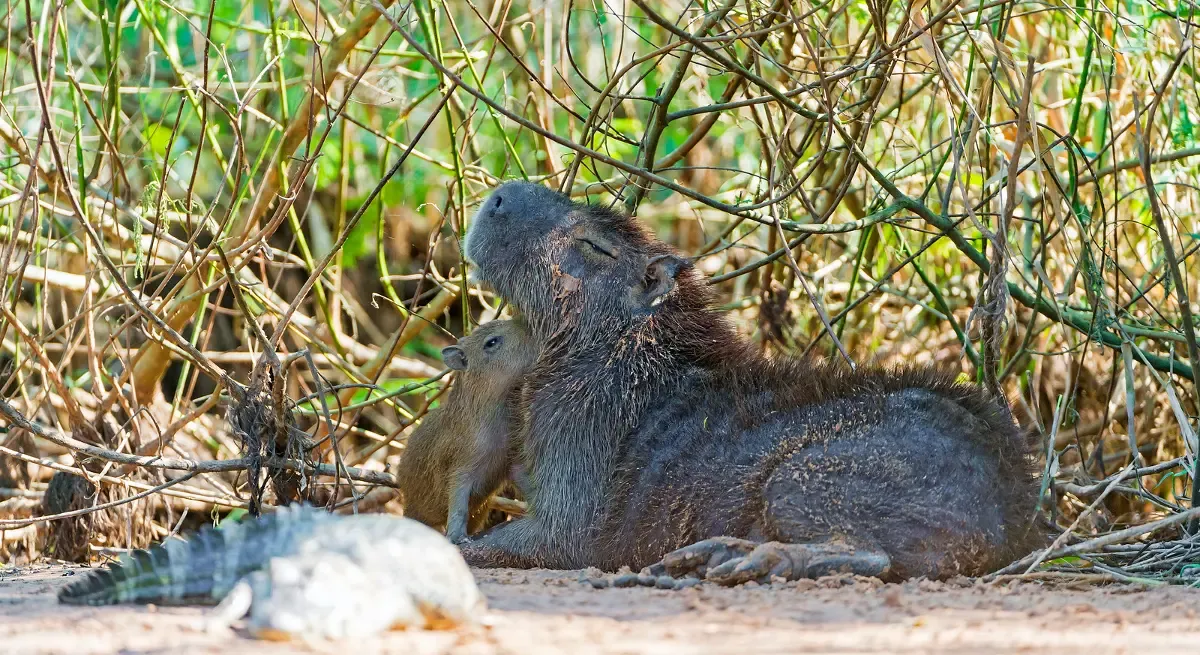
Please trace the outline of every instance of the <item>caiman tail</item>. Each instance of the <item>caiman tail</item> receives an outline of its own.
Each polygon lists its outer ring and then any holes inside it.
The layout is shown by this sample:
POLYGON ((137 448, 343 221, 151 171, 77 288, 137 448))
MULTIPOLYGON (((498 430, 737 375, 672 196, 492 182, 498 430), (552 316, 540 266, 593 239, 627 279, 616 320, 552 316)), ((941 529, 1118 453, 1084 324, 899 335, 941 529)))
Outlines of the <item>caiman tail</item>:
POLYGON ((208 525, 187 540, 173 537, 161 544, 127 553, 105 568, 88 573, 83 579, 70 584, 59 592, 58 599, 61 603, 80 605, 106 605, 122 603, 195 604, 217 604, 243 576, 264 567, 271 558, 291 555, 298 543, 319 524, 336 517, 323 510, 297 505, 245 522, 228 522, 217 528, 208 525))

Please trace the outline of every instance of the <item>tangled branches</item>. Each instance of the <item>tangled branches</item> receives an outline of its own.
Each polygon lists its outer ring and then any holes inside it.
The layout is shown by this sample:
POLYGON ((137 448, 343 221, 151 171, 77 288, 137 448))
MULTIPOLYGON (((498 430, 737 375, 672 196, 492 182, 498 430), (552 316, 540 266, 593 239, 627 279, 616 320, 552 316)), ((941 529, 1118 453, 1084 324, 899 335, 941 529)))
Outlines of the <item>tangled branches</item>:
POLYGON ((1197 343, 1197 156, 1194 19, 1017 1, 816 4, 791 0, 455 3, 372 0, 334 11, 309 0, 185 4, 120 0, 96 6, 26 3, 3 15, 10 48, 0 82, 0 268, 0 411, 9 422, 0 442, 0 479, 21 503, 0 524, 14 529, 37 521, 24 495, 43 496, 52 471, 69 471, 112 493, 90 497, 91 509, 151 495, 171 501, 152 512, 161 534, 191 510, 259 506, 262 466, 278 479, 274 494, 354 507, 392 483, 386 469, 440 389, 436 348, 501 310, 493 298, 470 287, 459 247, 475 199, 502 178, 532 178, 581 198, 629 210, 690 255, 726 300, 726 310, 768 349, 865 361, 934 360, 1013 398, 1018 415, 1044 435, 1047 496, 1065 548, 1142 526, 1171 524, 1154 536, 1185 539, 1196 489, 1197 343), (1112 483, 1119 471, 1141 472, 1114 484, 1101 500, 1083 491, 1112 483))

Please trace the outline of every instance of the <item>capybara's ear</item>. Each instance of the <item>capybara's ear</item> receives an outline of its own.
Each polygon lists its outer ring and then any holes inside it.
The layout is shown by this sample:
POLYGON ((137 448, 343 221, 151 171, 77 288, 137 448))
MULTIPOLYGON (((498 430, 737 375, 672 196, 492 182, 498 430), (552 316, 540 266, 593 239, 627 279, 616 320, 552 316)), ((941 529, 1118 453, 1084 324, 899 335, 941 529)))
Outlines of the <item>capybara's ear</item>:
POLYGON ((653 257, 648 261, 643 280, 643 299, 647 306, 657 306, 675 287, 677 278, 680 273, 692 265, 688 259, 671 254, 653 257))
POLYGON ((468 360, 465 352, 459 346, 448 346, 441 351, 443 361, 445 365, 451 369, 458 371, 463 371, 467 369, 468 365, 468 360))

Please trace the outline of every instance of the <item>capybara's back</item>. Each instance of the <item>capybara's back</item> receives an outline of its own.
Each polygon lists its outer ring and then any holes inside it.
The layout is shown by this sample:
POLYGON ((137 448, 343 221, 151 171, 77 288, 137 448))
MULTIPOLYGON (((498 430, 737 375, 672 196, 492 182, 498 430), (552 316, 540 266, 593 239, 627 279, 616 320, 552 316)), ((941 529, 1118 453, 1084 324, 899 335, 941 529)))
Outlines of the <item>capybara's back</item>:
POLYGON ((761 535, 762 540, 799 543, 841 539, 863 550, 885 552, 890 560, 886 579, 984 574, 1044 543, 1033 520, 1037 499, 1030 444, 1001 403, 980 387, 955 383, 953 377, 925 369, 905 370, 862 369, 853 373, 838 365, 782 361, 759 369, 761 377, 753 379, 730 370, 723 374, 696 374, 663 404, 649 407, 618 471, 616 494, 622 508, 601 532, 609 536, 600 558, 636 565, 654 562, 665 552, 708 537, 761 535))

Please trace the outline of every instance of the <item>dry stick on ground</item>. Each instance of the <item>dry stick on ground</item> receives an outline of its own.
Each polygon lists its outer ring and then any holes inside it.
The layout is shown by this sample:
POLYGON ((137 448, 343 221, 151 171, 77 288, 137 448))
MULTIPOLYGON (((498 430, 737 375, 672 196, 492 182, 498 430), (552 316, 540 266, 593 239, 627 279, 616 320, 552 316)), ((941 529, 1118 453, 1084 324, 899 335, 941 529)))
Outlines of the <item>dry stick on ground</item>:
POLYGON ((1192 508, 1165 518, 1111 533, 1049 552, 1041 551, 1034 553, 995 572, 984 577, 984 581, 992 581, 998 576, 1015 572, 1025 568, 1029 562, 1040 556, 1044 561, 1100 551, 1103 547, 1128 541, 1132 539, 1200 517, 1200 508, 1192 508))
POLYGON ((1111 479, 1105 486, 1103 490, 1088 507, 1078 514, 1069 527, 1061 533, 1058 537, 1033 560, 1024 572, 1029 573, 1044 561, 1048 553, 1052 552, 1068 539, 1075 531, 1079 524, 1097 508, 1117 485, 1138 469, 1134 465, 1135 460, 1127 464, 1125 468, 1111 479))
MULTIPOLYGON (((1055 483, 1055 489, 1082 498, 1090 497, 1107 489, 1112 482, 1121 480, 1114 480, 1115 475, 1086 486, 1069 482, 1055 483)), ((1177 457, 1177 458, 1149 466, 1133 469, 1127 476, 1124 471, 1119 472, 1124 478, 1133 477, 1140 477, 1159 473, 1186 464, 1187 457, 1177 457)))

